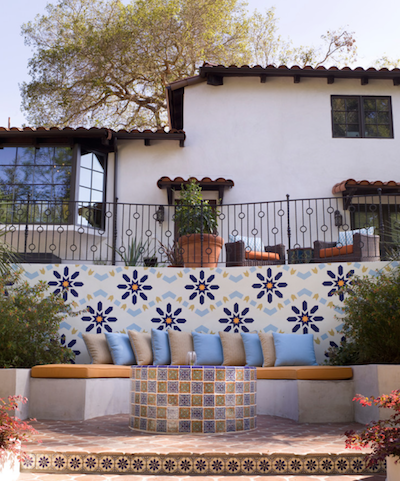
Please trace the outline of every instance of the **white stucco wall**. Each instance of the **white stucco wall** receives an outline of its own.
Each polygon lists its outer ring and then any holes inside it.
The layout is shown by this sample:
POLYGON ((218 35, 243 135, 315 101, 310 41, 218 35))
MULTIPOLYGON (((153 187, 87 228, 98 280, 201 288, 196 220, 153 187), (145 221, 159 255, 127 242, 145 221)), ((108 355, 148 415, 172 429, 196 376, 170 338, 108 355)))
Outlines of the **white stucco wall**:
POLYGON ((330 197, 334 183, 351 178, 358 180, 399 180, 400 174, 398 129, 400 125, 400 88, 388 80, 370 80, 368 85, 361 86, 360 80, 337 80, 329 86, 326 79, 303 79, 295 85, 292 78, 268 78, 266 83, 261 83, 258 77, 248 78, 224 78, 224 86, 214 87, 203 83, 184 88, 184 127, 187 137, 184 148, 180 148, 177 141, 160 141, 146 148, 141 141, 119 141, 119 172, 118 195, 120 201, 138 203, 166 203, 166 192, 157 188, 156 183, 161 176, 203 177, 208 176, 214 179, 221 177, 232 179, 236 185, 225 193, 224 203, 234 203, 281 200, 289 193, 291 198, 330 197), (332 138, 331 113, 331 95, 390 95, 392 100, 394 139, 332 138))

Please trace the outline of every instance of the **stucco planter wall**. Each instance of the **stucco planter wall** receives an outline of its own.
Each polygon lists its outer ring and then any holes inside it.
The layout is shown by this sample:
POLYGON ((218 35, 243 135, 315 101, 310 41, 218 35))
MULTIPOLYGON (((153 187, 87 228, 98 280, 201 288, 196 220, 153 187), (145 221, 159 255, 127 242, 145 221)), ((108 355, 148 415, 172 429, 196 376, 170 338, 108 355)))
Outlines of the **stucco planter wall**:
POLYGON ((18 479, 20 472, 20 463, 18 460, 17 455, 9 451, 2 456, 0 456, 0 477, 1 481, 14 481, 18 479))
POLYGON ((399 458, 392 456, 390 456, 386 458, 387 470, 387 474, 386 481, 399 481, 400 479, 400 462, 399 458), (396 465, 396 460, 398 461, 396 465))
MULTIPOLYGON (((362 365, 352 366, 353 372, 354 390, 355 394, 360 394, 364 396, 378 396, 382 394, 388 394, 393 390, 400 388, 400 365, 374 364, 362 365)), ((376 406, 362 406, 359 402, 354 402, 355 421, 364 424, 381 419, 388 419, 391 413, 389 409, 380 408, 376 406)))
POLYGON ((11 395, 21 395, 28 398, 28 403, 25 404, 19 403, 19 410, 12 414, 23 420, 28 418, 29 408, 29 393, 30 373, 30 369, 18 368, 12 368, 8 369, 2 368, 0 371, 0 398, 6 398, 11 395))

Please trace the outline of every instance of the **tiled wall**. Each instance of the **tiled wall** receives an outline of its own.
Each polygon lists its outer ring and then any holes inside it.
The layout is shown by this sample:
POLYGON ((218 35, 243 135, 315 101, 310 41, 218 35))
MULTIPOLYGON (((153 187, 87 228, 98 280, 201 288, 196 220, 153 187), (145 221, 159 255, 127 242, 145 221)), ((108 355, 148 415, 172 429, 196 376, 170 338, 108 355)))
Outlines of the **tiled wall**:
POLYGON ((247 332, 256 331, 294 333, 310 333, 314 335, 317 361, 321 363, 325 358, 324 353, 333 342, 339 344, 341 321, 334 316, 340 315, 341 298, 334 294, 340 285, 348 283, 352 272, 359 275, 374 275, 377 269, 385 268, 386 262, 373 263, 329 264, 312 264, 205 269, 154 268, 87 265, 25 265, 25 276, 33 283, 42 279, 49 283, 51 292, 59 292, 78 309, 89 309, 78 316, 66 319, 61 323, 60 332, 63 342, 77 352, 76 363, 90 363, 81 333, 124 332, 128 330, 149 331, 153 328, 189 331, 195 330, 206 333, 215 333, 223 330, 231 332, 247 332))

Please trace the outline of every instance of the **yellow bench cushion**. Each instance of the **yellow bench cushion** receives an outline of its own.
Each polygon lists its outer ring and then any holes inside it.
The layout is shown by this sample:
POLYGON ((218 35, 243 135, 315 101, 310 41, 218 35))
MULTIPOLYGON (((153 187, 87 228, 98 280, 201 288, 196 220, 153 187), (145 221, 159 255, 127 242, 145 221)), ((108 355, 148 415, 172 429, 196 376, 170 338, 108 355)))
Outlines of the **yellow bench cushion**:
POLYGON ((44 365, 34 366, 31 370, 31 377, 38 378, 77 378, 81 379, 96 378, 130 378, 131 370, 130 366, 107 364, 50 364, 48 365, 44 365))
POLYGON ((341 380, 352 379, 353 375, 352 368, 343 366, 284 366, 280 367, 257 367, 257 379, 286 379, 309 380, 341 380))
MULTIPOLYGON (((38 378, 76 378, 80 379, 97 378, 129 378, 131 374, 131 367, 118 365, 104 364, 51 364, 47 365, 34 366, 31 370, 31 377, 38 378)), ((282 366, 278 367, 257 367, 257 379, 276 379, 321 380, 338 380, 351 379, 353 375, 352 367, 332 366, 282 366)))

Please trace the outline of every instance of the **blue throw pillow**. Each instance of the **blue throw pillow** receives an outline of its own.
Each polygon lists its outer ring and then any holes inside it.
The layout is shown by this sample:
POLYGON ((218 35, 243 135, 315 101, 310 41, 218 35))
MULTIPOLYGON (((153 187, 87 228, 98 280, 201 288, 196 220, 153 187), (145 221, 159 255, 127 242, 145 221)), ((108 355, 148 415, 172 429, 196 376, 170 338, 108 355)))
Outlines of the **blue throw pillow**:
POLYGON ((300 366, 319 365, 316 361, 314 347, 314 338, 312 334, 287 334, 273 333, 276 357, 275 366, 300 366))
POLYGON ((258 333, 241 333, 241 334, 243 340, 246 358, 246 366, 263 366, 263 355, 261 343, 258 333))
POLYGON ((136 365, 136 360, 131 345, 128 334, 118 333, 105 333, 106 339, 111 355, 114 365, 136 365))
POLYGON ((153 355, 153 365, 169 365, 171 362, 171 353, 170 349, 168 332, 165 330, 152 329, 151 334, 152 347, 153 355))
POLYGON ((223 362, 223 352, 221 340, 219 335, 208 334, 204 334, 194 331, 193 330, 192 334, 194 349, 196 353, 196 365, 221 365, 223 362))

